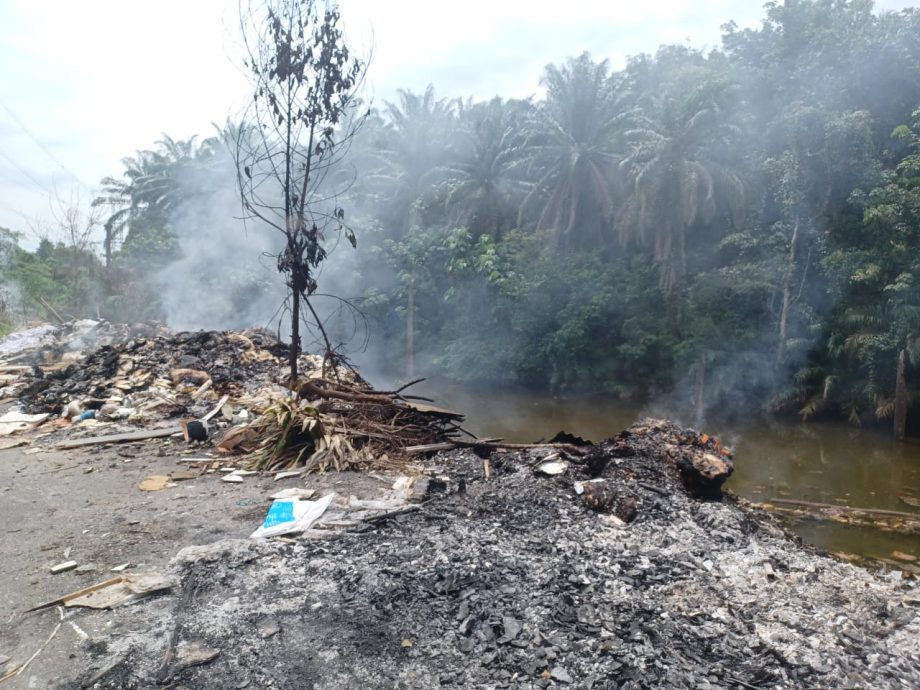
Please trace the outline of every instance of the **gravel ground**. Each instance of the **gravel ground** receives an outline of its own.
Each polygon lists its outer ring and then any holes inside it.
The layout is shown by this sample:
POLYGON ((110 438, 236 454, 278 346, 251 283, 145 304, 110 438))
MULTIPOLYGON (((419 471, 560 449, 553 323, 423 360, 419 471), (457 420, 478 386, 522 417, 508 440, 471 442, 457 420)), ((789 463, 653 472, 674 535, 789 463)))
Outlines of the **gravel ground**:
POLYGON ((112 614, 134 616, 129 630, 93 645, 94 666, 79 680, 59 687, 211 689, 244 688, 384 689, 409 688, 920 688, 920 586, 896 572, 874 572, 820 555, 784 531, 770 516, 756 513, 731 496, 704 502, 688 495, 673 469, 682 431, 656 421, 600 446, 587 464, 572 462, 563 474, 547 478, 532 470, 546 451, 492 452, 487 479, 482 458, 467 450, 439 455, 435 471, 446 479, 447 491, 434 496, 418 510, 323 539, 264 542, 239 539, 181 551, 172 564, 182 589, 112 614), (574 481, 606 477, 631 523, 591 509, 573 488, 574 481))

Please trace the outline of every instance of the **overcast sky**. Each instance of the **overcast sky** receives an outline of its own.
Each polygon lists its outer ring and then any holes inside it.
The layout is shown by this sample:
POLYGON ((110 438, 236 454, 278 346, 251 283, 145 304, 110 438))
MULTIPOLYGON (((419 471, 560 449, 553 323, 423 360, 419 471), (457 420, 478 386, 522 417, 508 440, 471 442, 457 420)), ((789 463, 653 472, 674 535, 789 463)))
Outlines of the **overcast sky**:
MULTIPOLYGON (((238 0, 55 0, 0 0, 0 71, 0 226, 25 231, 37 220, 48 221, 50 194, 89 203, 103 176, 121 174, 120 159, 141 148, 151 148, 163 131, 175 138, 211 134, 211 125, 234 115, 249 95, 239 67, 237 30, 238 0)), ((343 20, 353 42, 373 51, 369 80, 375 102, 391 99, 396 87, 421 91, 431 82, 443 96, 524 96, 538 92, 542 66, 588 50, 597 58, 608 57, 616 68, 623 65, 627 56, 654 51, 663 43, 684 43, 699 48, 718 47, 722 24, 732 19, 742 26, 756 26, 763 14, 760 3, 747 0, 652 0, 645 2, 618 0, 466 0, 462 2, 436 2, 432 0, 340 0, 343 20)), ((879 9, 902 9, 915 1, 885 0, 875 3, 879 9)))

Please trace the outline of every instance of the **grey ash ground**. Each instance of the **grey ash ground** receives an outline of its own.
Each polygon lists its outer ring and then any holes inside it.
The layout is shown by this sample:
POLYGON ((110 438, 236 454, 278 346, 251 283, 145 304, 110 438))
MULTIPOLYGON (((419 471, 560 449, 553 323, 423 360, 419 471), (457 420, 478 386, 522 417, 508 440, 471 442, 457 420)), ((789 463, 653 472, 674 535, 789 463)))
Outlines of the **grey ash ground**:
POLYGON ((447 477, 447 490, 413 511, 357 532, 293 543, 234 541, 182 551, 173 564, 183 583, 181 591, 134 607, 134 631, 95 648, 96 663, 82 678, 84 688, 256 688, 373 689, 420 688, 920 688, 920 587, 897 573, 873 572, 828 558, 802 545, 765 515, 754 513, 729 495, 720 501, 690 498, 663 456, 677 444, 678 429, 663 423, 600 449, 605 460, 589 468, 574 463, 564 475, 550 478, 534 475, 534 453, 494 452, 490 459, 490 479, 485 480, 482 459, 469 450, 440 455, 438 473, 447 477), (636 518, 629 525, 588 507, 571 486, 597 472, 613 481, 621 495, 635 500, 636 518))

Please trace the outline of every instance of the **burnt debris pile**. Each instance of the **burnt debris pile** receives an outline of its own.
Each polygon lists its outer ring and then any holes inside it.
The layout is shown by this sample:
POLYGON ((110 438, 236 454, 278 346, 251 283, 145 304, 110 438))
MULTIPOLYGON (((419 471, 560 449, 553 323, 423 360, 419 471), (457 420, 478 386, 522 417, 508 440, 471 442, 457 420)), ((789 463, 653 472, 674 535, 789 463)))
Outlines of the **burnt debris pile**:
POLYGON ((180 554, 176 566, 188 596, 176 594, 173 614, 176 645, 197 644, 215 651, 214 660, 198 668, 163 665, 172 657, 164 636, 128 639, 129 655, 96 687, 142 688, 172 685, 207 689, 232 687, 393 688, 582 688, 613 690, 652 688, 903 688, 920 686, 920 593, 913 582, 834 561, 799 545, 768 516, 753 513, 730 495, 717 500, 710 486, 701 499, 695 478, 688 483, 685 469, 708 455, 725 458, 716 440, 655 420, 647 420, 577 456, 551 447, 511 450, 458 449, 439 455, 436 472, 447 488, 415 510, 322 540, 292 543, 224 542, 222 557, 205 560, 180 554))
POLYGON ((181 423, 187 440, 212 441, 224 453, 253 452, 252 466, 260 470, 276 470, 299 464, 315 470, 394 465, 410 460, 405 448, 449 442, 461 432, 462 415, 421 403, 403 390, 378 392, 349 367, 309 354, 299 356, 300 380, 291 387, 287 347, 266 330, 173 332, 158 324, 115 325, 96 321, 80 321, 60 327, 43 327, 28 335, 19 334, 0 349, 0 398, 18 398, 24 411, 38 417, 54 415, 51 428, 66 429, 68 435, 98 434, 104 429, 123 431, 128 427, 154 428, 181 423))

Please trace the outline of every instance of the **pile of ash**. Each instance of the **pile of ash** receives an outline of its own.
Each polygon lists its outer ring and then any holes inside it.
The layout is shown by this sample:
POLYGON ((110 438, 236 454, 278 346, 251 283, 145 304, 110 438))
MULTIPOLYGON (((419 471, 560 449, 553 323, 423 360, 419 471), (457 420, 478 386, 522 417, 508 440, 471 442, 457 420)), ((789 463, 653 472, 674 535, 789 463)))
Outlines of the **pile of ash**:
POLYGON ((897 573, 873 572, 832 559, 803 546, 768 515, 756 512, 731 496, 702 498, 682 477, 682 467, 696 452, 715 450, 709 439, 661 421, 646 420, 580 458, 548 459, 548 450, 451 451, 438 456, 435 471, 449 488, 416 511, 322 540, 282 544, 262 541, 225 542, 206 559, 198 549, 180 553, 174 564, 183 589, 160 603, 160 619, 149 631, 114 639, 91 688, 195 687, 202 690, 237 687, 332 688, 580 688, 629 690, 644 688, 920 688, 920 587, 897 573), (600 512, 577 488, 600 479, 619 497, 600 512), (184 649, 208 649, 207 661, 198 667, 176 661, 184 649), (614 515, 627 497, 629 522, 614 515))

